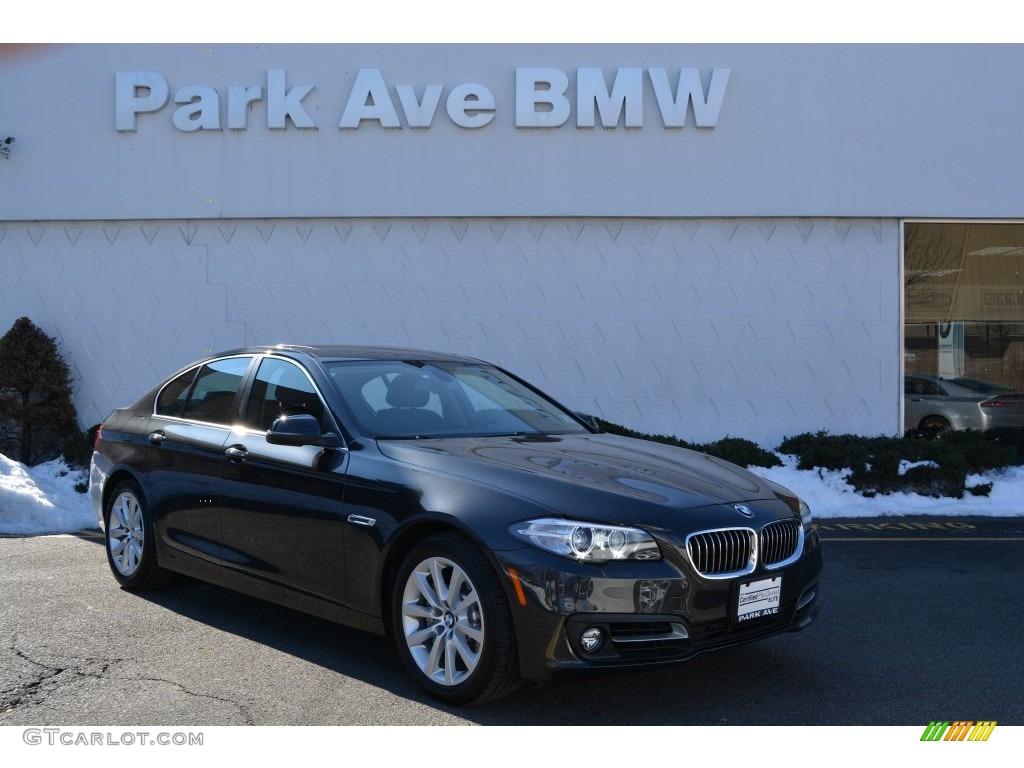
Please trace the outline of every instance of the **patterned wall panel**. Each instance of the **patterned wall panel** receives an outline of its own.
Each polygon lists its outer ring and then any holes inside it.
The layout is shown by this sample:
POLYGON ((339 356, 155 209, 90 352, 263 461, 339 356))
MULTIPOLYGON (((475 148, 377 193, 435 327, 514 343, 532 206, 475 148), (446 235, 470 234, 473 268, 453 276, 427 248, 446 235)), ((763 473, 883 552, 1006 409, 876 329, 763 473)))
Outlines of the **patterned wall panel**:
POLYGON ((259 343, 326 341, 420 346, 475 355, 498 362, 542 386, 568 405, 646 431, 675 434, 695 441, 742 435, 773 446, 784 436, 810 430, 872 434, 897 432, 899 413, 899 246, 896 220, 800 219, 604 220, 582 219, 281 220, 12 223, 0 224, 0 325, 4 329, 24 314, 59 339, 79 378, 77 403, 82 424, 97 423, 113 406, 129 402, 171 370, 214 350, 259 343))

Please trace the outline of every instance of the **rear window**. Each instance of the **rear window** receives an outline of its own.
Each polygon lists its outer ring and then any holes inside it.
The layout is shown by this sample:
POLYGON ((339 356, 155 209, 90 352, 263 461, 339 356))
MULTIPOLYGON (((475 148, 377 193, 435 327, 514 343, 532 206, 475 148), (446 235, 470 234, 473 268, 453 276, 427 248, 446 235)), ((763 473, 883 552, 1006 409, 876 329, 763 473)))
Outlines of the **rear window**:
POLYGON ((157 415, 176 417, 216 424, 230 424, 234 414, 234 401, 252 357, 233 357, 215 361, 192 369, 174 378, 159 393, 156 408, 157 415))
POLYGON ((159 415, 181 417, 188 398, 188 394, 199 368, 195 367, 178 376, 168 383, 159 394, 155 411, 159 415))

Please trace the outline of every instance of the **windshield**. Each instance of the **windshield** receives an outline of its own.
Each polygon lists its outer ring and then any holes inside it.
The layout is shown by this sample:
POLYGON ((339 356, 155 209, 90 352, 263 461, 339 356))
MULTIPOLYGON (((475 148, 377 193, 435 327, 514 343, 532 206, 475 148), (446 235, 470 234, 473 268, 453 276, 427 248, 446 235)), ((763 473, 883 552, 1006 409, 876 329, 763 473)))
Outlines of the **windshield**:
POLYGON ((587 433, 586 429, 571 415, 543 396, 493 366, 464 363, 384 360, 380 361, 342 361, 325 364, 336 389, 363 432, 377 438, 403 439, 423 437, 453 437, 587 433))

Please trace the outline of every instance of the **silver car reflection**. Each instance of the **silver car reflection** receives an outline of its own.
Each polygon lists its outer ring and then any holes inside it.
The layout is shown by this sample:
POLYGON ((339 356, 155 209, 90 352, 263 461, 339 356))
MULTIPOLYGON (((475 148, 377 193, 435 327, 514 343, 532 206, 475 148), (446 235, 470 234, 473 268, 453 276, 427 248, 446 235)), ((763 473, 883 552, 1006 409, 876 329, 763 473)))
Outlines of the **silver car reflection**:
POLYGON ((929 374, 910 374, 904 378, 905 429, 942 431, 951 429, 984 431, 999 428, 1024 428, 1024 393, 1002 385, 966 377, 946 378, 929 374))

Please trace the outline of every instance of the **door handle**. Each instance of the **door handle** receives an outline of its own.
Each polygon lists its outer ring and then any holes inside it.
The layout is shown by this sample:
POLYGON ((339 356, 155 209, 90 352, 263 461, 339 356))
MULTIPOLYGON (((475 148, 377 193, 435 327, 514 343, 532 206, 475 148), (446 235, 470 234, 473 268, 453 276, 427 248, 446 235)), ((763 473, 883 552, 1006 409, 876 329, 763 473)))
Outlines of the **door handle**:
POLYGON ((224 452, 229 460, 237 463, 243 461, 247 458, 248 453, 244 446, 238 445, 234 445, 227 448, 224 452))
POLYGON ((150 443, 155 446, 160 446, 166 438, 165 432, 158 430, 149 434, 147 438, 150 443))

